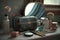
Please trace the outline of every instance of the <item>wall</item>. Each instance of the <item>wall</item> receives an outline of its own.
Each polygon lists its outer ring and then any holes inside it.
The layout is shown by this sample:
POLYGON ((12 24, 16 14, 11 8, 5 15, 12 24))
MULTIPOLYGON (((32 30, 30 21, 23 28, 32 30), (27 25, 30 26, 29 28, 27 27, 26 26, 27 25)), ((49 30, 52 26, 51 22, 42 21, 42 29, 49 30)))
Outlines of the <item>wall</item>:
POLYGON ((3 17, 4 19, 4 14, 6 14, 6 13, 10 15, 12 18, 12 13, 14 15, 15 14, 19 16, 22 15, 24 15, 24 9, 26 5, 28 2, 27 0, 0 0, 0 29, 2 27, 3 17), (11 8, 11 12, 5 12, 4 7, 6 6, 10 6, 11 8))
POLYGON ((0 14, 4 15, 2 13, 4 10, 5 5, 6 6, 10 6, 12 10, 11 11, 10 13, 16 13, 24 8, 24 0, 5 0, 7 1, 2 0, 0 1, 1 5, 0 4, 1 8, 1 13, 0 14))
POLYGON ((45 7, 47 12, 53 12, 55 15, 54 21, 56 21, 60 23, 60 0, 44 0, 45 7))

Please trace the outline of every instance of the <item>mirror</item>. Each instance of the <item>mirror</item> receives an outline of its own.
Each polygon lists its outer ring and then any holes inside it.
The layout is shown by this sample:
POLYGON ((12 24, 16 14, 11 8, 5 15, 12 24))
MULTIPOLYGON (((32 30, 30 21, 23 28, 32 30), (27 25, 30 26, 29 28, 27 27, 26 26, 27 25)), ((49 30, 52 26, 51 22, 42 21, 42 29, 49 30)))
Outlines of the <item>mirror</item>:
POLYGON ((44 5, 60 5, 60 0, 44 0, 44 5))
POLYGON ((30 3, 26 6, 25 11, 25 16, 27 16, 32 9, 34 7, 35 3, 30 3), (28 10, 28 11, 27 12, 27 10, 28 10))
POLYGON ((25 16, 37 16, 35 17, 40 18, 46 16, 46 12, 44 7, 42 3, 41 5, 39 2, 32 2, 28 4, 27 5, 25 9, 25 16))

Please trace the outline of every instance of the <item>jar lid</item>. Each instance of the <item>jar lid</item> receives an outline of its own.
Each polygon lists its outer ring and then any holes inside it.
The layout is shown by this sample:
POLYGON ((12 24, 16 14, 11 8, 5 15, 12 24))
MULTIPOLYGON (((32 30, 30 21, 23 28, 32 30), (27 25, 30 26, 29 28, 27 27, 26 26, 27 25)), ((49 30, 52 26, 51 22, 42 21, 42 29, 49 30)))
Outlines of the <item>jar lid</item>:
POLYGON ((29 37, 33 36, 33 33, 29 32, 25 32, 24 35, 24 36, 29 37))
POLYGON ((58 24, 58 22, 52 22, 52 24, 58 24))
POLYGON ((46 17, 41 17, 42 20, 46 19, 44 18, 46 17))
POLYGON ((29 32, 25 32, 25 35, 33 35, 33 33, 29 32))

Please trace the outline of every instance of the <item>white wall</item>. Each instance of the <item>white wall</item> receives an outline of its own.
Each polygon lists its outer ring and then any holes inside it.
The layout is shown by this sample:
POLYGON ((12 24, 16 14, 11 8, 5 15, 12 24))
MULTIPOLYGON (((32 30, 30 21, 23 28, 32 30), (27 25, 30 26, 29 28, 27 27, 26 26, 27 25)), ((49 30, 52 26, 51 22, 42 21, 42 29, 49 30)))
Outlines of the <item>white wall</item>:
POLYGON ((60 0, 44 0, 44 4, 49 5, 60 5, 60 0))

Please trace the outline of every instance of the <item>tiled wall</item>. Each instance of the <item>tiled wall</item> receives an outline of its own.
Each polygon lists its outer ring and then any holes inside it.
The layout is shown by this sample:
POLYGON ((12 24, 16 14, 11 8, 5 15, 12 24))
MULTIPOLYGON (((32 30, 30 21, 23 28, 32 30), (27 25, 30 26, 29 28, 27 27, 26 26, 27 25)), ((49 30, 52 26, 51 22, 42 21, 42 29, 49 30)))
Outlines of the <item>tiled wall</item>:
POLYGON ((55 15, 54 20, 55 21, 59 22, 60 24, 60 15, 55 15))
POLYGON ((60 5, 44 5, 47 13, 50 12, 54 13, 54 17, 55 16, 53 20, 53 21, 60 22, 60 5))

